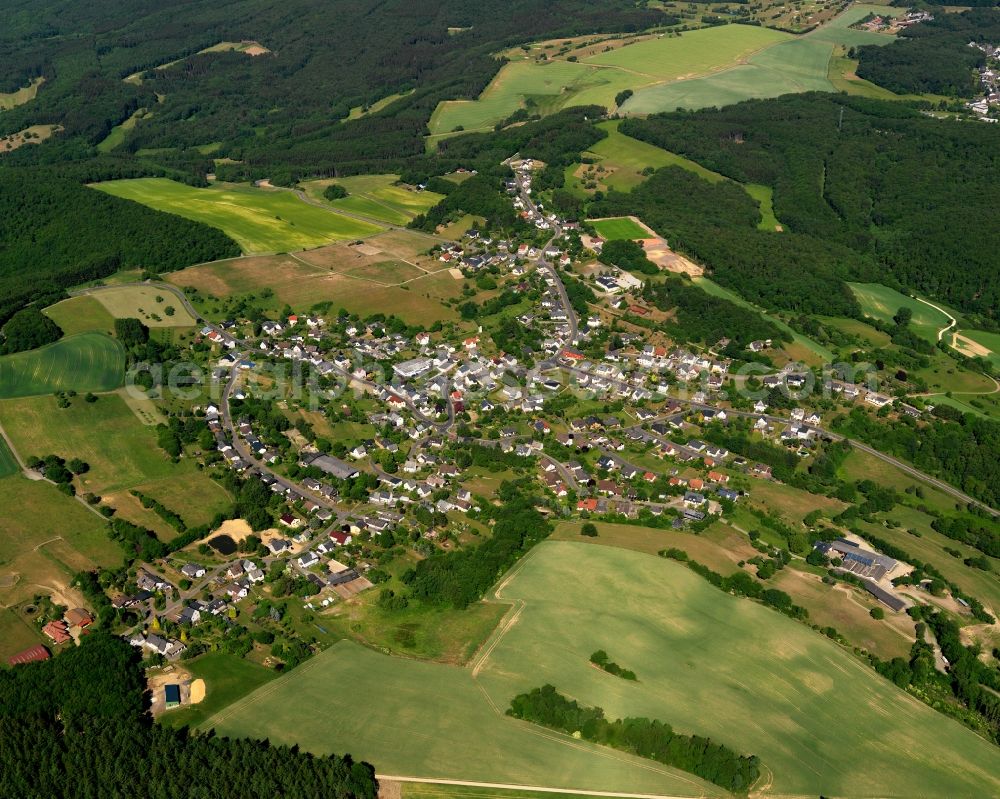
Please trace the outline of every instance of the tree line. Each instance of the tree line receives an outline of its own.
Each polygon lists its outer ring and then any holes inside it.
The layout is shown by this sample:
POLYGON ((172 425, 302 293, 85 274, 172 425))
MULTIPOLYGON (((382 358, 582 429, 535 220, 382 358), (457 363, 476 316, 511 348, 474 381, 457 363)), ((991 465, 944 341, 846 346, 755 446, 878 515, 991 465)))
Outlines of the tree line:
POLYGON ((507 715, 567 733, 595 743, 615 748, 689 772, 734 793, 745 794, 760 776, 760 761, 755 755, 741 755, 724 745, 702 736, 677 733, 665 722, 654 719, 629 717, 612 721, 606 718, 601 707, 585 706, 558 693, 554 686, 548 684, 512 698, 507 715))

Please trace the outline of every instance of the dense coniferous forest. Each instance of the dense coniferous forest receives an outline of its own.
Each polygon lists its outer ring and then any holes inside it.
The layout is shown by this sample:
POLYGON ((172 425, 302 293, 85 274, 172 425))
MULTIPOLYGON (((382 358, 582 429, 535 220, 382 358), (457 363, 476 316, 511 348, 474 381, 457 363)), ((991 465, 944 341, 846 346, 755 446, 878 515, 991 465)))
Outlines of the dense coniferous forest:
POLYGON ((727 747, 697 735, 691 736, 677 733, 665 722, 644 718, 606 719, 602 708, 584 706, 562 695, 550 684, 517 696, 512 700, 508 715, 582 737, 586 740, 623 750, 690 772, 735 793, 746 793, 760 775, 759 760, 755 755, 741 756, 727 747))
POLYGON ((109 796, 125 799, 217 799, 272 799, 277 796, 311 799, 320 795, 337 799, 374 799, 378 791, 372 766, 339 756, 318 757, 259 741, 236 741, 178 731, 154 724, 146 712, 145 681, 136 650, 122 640, 102 631, 86 636, 83 643, 50 660, 0 671, 0 796, 22 799, 109 796))
POLYGON ((993 125, 947 122, 930 118, 902 104, 823 94, 804 94, 691 113, 676 113, 623 121, 621 132, 689 157, 737 181, 773 187, 775 213, 787 231, 779 234, 751 229, 757 218, 752 201, 737 187, 727 183, 709 184, 675 168, 658 172, 630 195, 611 194, 597 209, 602 213, 636 213, 685 251, 711 265, 715 278, 752 301, 771 307, 850 315, 857 307, 841 281, 846 277, 885 283, 926 293, 981 317, 984 325, 994 327, 1000 317, 1000 277, 995 254, 1000 251, 1000 211, 993 196, 1000 169, 1000 131, 993 125))
MULTIPOLYGON (((935 19, 901 30, 898 40, 887 46, 865 46, 857 49, 859 63, 856 71, 859 77, 869 80, 899 93, 926 93, 957 97, 969 97, 977 93, 979 80, 973 69, 984 65, 986 56, 982 51, 968 46, 970 41, 1000 42, 1000 11, 987 8, 976 8, 961 14, 936 12, 935 19)), ((970 3, 966 5, 996 5, 992 0, 988 3, 970 3)))

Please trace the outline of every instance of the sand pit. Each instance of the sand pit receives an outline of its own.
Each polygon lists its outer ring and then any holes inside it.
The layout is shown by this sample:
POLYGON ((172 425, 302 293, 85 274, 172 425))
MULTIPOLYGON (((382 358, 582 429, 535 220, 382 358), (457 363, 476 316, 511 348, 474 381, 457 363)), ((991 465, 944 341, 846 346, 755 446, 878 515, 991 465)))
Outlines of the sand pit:
POLYGON ((234 541, 241 541, 253 533, 251 526, 244 519, 232 519, 226 521, 212 533, 210 537, 221 534, 230 536, 234 541))
POLYGON ((200 678, 191 681, 189 692, 189 700, 190 704, 197 704, 203 701, 205 697, 206 691, 205 681, 200 678))
POLYGON ((647 258, 662 269, 679 274, 685 273, 692 277, 704 275, 703 268, 671 250, 666 240, 659 237, 640 240, 645 251, 647 258))

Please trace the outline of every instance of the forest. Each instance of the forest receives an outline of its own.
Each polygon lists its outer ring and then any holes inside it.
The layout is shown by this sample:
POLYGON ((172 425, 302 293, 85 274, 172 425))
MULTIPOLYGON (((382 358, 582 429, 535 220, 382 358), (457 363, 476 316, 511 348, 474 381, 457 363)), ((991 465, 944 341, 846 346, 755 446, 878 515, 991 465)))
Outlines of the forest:
MULTIPOLYGON (((155 273, 181 268, 195 263, 240 255, 239 247, 219 230, 95 191, 50 169, 0 169, 0 324, 32 300, 44 305, 64 295, 64 288, 92 279, 105 277, 121 269, 138 268, 155 273)), ((51 340, 51 332, 33 324, 31 339, 40 336, 51 340)))
POLYGON ((511 716, 558 730, 596 743, 630 752, 638 756, 654 760, 697 775, 734 793, 746 793, 761 774, 758 757, 740 755, 727 747, 700 736, 677 733, 665 722, 643 718, 606 719, 602 708, 585 706, 560 694, 551 684, 514 697, 507 712, 511 716))
POLYGON ((859 60, 857 75, 901 94, 914 93, 966 98, 977 94, 979 79, 973 70, 984 65, 987 58, 982 51, 968 46, 969 41, 1000 42, 1000 11, 988 8, 975 8, 960 14, 938 12, 933 19, 902 30, 897 40, 887 46, 870 45, 857 48, 855 54, 859 60))
POLYGON ((683 155, 734 180, 772 186, 775 212, 786 232, 756 231, 757 208, 741 188, 728 182, 710 184, 677 168, 662 169, 630 194, 611 193, 596 208, 600 215, 635 213, 684 252, 710 265, 714 279, 762 306, 827 314, 858 315, 857 306, 843 282, 847 279, 881 283, 930 295, 977 316, 979 324, 995 330, 1000 312, 1000 278, 994 254, 1000 250, 1000 225, 993 195, 1000 168, 1000 132, 995 125, 945 123, 899 103, 813 93, 743 103, 718 110, 680 112, 624 121, 620 129, 623 133, 683 155))
POLYGON ((146 711, 145 679, 137 650, 108 632, 96 631, 85 637, 79 647, 73 647, 50 660, 0 671, 0 796, 37 799, 113 796, 125 799, 272 799, 277 796, 311 799, 320 795, 340 799, 375 799, 378 790, 373 767, 344 756, 315 757, 292 748, 272 746, 265 741, 223 739, 155 725, 146 711))

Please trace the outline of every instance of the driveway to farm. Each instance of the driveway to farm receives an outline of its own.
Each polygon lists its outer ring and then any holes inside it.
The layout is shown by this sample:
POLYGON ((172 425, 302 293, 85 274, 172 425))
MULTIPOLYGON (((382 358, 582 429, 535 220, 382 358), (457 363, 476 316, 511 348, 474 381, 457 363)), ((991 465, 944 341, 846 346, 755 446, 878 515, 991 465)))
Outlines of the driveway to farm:
POLYGON ((946 332, 954 327, 957 323, 956 319, 950 314, 942 308, 928 301, 912 295, 913 299, 926 305, 936 310, 951 320, 948 325, 938 331, 937 336, 939 343, 946 332))

